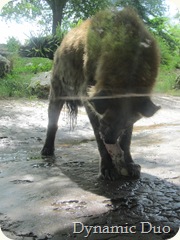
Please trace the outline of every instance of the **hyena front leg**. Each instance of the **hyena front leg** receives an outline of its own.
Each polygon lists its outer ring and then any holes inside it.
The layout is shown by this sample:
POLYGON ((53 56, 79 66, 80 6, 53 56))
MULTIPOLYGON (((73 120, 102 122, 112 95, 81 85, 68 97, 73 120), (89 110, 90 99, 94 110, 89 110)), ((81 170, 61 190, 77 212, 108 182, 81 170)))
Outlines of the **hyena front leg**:
POLYGON ((141 168, 140 165, 134 163, 130 153, 130 145, 131 141, 132 133, 133 126, 131 126, 125 130, 119 137, 117 142, 112 144, 106 143, 104 141, 105 146, 111 157, 113 164, 117 170, 118 174, 123 177, 138 178, 140 177, 140 172, 141 168))
POLYGON ((128 173, 128 176, 135 178, 139 178, 140 177, 140 173, 141 169, 140 165, 134 163, 134 162, 131 155, 130 150, 131 141, 133 128, 133 125, 132 125, 124 131, 123 135, 119 138, 119 144, 121 149, 123 150, 124 154, 124 159, 125 167, 128 173))
POLYGON ((100 134, 100 125, 98 116, 94 112, 90 106, 90 104, 86 102, 84 105, 90 121, 93 128, 97 143, 101 159, 100 164, 100 178, 108 180, 115 180, 119 178, 118 172, 112 162, 111 156, 109 154, 105 146, 100 134))
POLYGON ((43 148, 41 152, 42 155, 45 156, 50 156, 54 154, 54 144, 56 132, 58 128, 58 121, 60 113, 64 104, 64 101, 62 100, 50 100, 48 110, 48 125, 46 137, 45 143, 43 148))

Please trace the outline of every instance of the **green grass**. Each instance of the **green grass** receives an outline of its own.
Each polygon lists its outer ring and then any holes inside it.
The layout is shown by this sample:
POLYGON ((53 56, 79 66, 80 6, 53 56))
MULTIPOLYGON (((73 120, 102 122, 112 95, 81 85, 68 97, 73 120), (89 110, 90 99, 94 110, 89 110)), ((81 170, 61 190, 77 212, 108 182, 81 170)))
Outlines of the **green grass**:
POLYGON ((176 70, 171 70, 163 68, 161 68, 159 72, 158 79, 157 77, 157 82, 155 86, 155 92, 158 93, 164 93, 172 95, 180 96, 180 90, 176 90, 174 89, 175 81, 177 77, 180 72, 178 74, 176 70))
MULTIPOLYGON (((32 98, 38 96, 36 95, 32 95, 32 91, 29 87, 30 82, 33 76, 37 73, 51 70, 52 66, 52 61, 46 58, 22 58, 16 55, 15 55, 12 60, 13 60, 13 70, 11 74, 9 74, 0 80, 0 98, 12 97, 21 98, 19 97, 32 98)), ((165 67, 161 67, 155 88, 155 92, 158 93, 164 93, 173 95, 180 96, 180 90, 174 90, 173 87, 174 86, 177 75, 180 74, 180 69, 178 72, 174 70, 166 69, 165 67)))
POLYGON ((25 97, 29 98, 33 97, 32 94, 31 90, 29 87, 30 82, 32 78, 36 73, 40 72, 49 71, 52 67, 52 61, 48 59, 44 58, 22 58, 18 56, 14 56, 12 59, 13 63, 13 68, 12 73, 8 74, 4 78, 0 79, 0 98, 11 97, 25 97))

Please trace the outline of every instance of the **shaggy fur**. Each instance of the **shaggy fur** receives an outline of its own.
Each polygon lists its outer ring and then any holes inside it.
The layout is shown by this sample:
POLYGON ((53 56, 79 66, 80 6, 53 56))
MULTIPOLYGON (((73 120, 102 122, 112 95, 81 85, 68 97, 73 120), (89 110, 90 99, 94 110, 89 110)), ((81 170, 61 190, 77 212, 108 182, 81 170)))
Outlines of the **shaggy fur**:
POLYGON ((130 153, 130 146, 133 124, 142 116, 150 117, 159 109, 151 101, 149 97, 145 95, 150 93, 154 85, 158 71, 159 61, 159 54, 155 39, 148 31, 141 20, 133 10, 129 9, 125 9, 121 11, 106 10, 98 13, 92 18, 87 20, 77 27, 71 30, 64 38, 54 57, 54 66, 52 75, 49 108, 48 112, 49 116, 49 120, 46 141, 42 151, 42 155, 52 155, 54 152, 54 143, 59 115, 65 101, 69 107, 72 114, 77 114, 78 105, 83 103, 87 111, 91 123, 93 127, 101 157, 101 173, 103 177, 113 179, 120 174, 116 172, 117 166, 113 163, 112 158, 107 149, 109 149, 108 144, 118 144, 119 148, 117 152, 122 151, 124 166, 130 176, 139 177, 140 171, 136 164, 134 164, 130 153))

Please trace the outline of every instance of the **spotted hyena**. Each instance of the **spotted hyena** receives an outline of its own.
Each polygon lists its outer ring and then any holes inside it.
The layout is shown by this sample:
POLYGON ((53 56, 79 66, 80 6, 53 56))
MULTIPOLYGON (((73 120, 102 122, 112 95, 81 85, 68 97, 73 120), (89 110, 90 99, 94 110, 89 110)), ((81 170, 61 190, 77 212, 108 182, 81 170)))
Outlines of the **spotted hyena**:
POLYGON ((149 96, 154 84, 158 73, 159 57, 158 48, 155 40, 146 28, 143 23, 134 11, 130 9, 125 9, 120 11, 114 10, 106 10, 98 13, 93 17, 85 21, 79 26, 71 30, 64 38, 54 57, 54 65, 51 82, 50 99, 48 112, 49 120, 46 139, 42 152, 45 156, 54 154, 54 144, 57 128, 58 117, 65 102, 68 105, 71 111, 76 114, 78 106, 82 104, 84 105, 93 128, 101 158, 100 169, 101 176, 106 179, 116 179, 122 176, 127 176, 137 178, 140 176, 140 166, 134 163, 130 151, 130 147, 133 125, 136 121, 142 117, 151 117, 159 108, 151 101, 149 96))

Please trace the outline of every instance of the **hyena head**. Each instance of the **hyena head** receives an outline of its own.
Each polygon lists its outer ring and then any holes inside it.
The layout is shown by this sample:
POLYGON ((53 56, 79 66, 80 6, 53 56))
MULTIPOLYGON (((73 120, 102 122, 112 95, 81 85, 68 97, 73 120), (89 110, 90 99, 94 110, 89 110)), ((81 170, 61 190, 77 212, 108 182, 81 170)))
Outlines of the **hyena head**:
POLYGON ((109 17, 103 12, 93 18, 91 27, 88 34, 88 51, 90 62, 97 62, 97 65, 94 76, 96 83, 94 87, 90 91, 92 99, 92 104, 96 112, 99 113, 100 123, 100 132, 106 143, 115 143, 118 137, 123 134, 124 130, 131 126, 139 119, 143 116, 150 117, 160 108, 154 105, 149 96, 155 83, 158 71, 160 57, 159 56, 159 50, 156 41, 135 12, 130 9, 125 9, 122 11, 117 11, 111 12, 109 17))
POLYGON ((110 144, 114 144, 127 128, 131 126, 138 120, 142 117, 150 117, 154 115, 160 107, 155 105, 151 100, 149 96, 119 96, 121 97, 115 96, 111 96, 106 92, 102 91, 96 94, 91 102, 95 110, 98 114, 100 119, 100 132, 105 142, 110 144))

